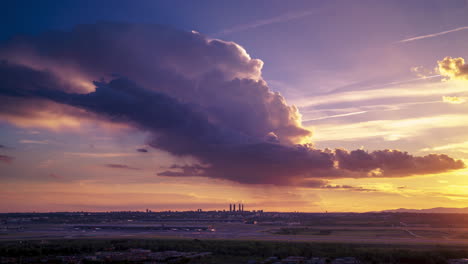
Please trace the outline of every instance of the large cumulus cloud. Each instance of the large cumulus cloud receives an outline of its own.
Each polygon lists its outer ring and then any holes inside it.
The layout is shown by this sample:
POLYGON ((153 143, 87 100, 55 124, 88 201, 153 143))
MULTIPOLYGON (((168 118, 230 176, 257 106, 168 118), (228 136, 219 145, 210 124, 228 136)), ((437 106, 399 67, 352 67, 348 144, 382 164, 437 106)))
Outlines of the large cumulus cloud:
POLYGON ((203 108, 213 122, 220 123, 247 134, 260 137, 272 132, 279 136, 284 142, 297 143, 312 133, 301 126, 299 113, 295 107, 287 105, 281 95, 270 91, 261 77, 262 60, 250 58, 244 49, 235 43, 209 39, 197 33, 179 31, 171 28, 155 25, 140 25, 104 23, 93 25, 84 25, 76 27, 72 32, 53 32, 34 37, 19 37, 0 47, 0 58, 41 71, 47 71, 62 85, 62 90, 86 93, 93 90, 93 80, 110 79, 117 74, 137 83, 147 89, 160 92, 177 99, 181 102, 196 104, 203 108))
MULTIPOLYGON (((244 49, 235 43, 209 39, 198 33, 180 31, 162 26, 102 23, 94 25, 82 25, 70 32, 53 32, 34 37, 24 37, 13 39, 0 47, 0 87, 1 100, 17 101, 36 100, 81 110, 78 115, 92 114, 113 122, 124 123, 151 133, 148 145, 178 155, 191 155, 199 161, 198 165, 175 165, 159 175, 172 176, 202 176, 225 179, 245 183, 296 185, 315 185, 322 179, 342 177, 392 177, 441 172, 464 167, 463 163, 444 155, 431 155, 423 157, 415 157, 404 152, 392 150, 370 152, 338 150, 321 150, 313 148, 310 142, 311 131, 301 125, 301 117, 296 107, 288 105, 281 95, 271 91, 261 76, 262 62, 249 56, 244 49)), ((2 107, 0 112, 13 111, 8 107, 2 107)))

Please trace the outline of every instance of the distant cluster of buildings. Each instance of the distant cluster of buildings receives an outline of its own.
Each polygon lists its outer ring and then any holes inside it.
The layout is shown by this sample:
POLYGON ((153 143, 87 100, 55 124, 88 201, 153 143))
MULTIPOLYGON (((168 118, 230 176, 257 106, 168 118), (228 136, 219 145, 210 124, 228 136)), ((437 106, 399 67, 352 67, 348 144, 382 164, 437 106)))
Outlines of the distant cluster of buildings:
POLYGON ((239 203, 236 211, 236 205, 234 202, 233 204, 229 204, 229 211, 232 212, 244 212, 244 204, 240 203, 239 203))
MULTIPOLYGON (((233 203, 231 204, 229 204, 229 212, 245 212, 244 209, 244 204, 242 203, 237 203, 239 204, 233 203)), ((203 209, 199 209, 201 208, 197 209, 194 211, 199 213, 201 212, 204 212, 203 209)), ((149 209, 146 209, 146 213, 153 213, 153 211, 149 209)), ((226 210, 221 210, 217 211, 215 210, 210 212, 226 212, 226 210)), ((259 211, 263 212, 263 210, 257 210, 257 211, 261 212, 259 211)), ((170 210, 166 212, 173 212, 170 210)), ((253 212, 256 212, 254 209, 253 212)), ((192 212, 190 211, 185 211, 188 212, 192 212)), ((174 211, 177 212, 179 211, 174 211)), ((184 212, 183 210, 182 212, 184 212)))

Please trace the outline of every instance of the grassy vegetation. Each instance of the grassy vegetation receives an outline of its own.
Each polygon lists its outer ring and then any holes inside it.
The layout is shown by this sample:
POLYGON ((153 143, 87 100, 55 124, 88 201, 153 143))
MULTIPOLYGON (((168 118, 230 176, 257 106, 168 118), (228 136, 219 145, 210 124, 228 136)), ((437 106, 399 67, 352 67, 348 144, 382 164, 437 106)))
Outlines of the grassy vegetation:
POLYGON ((293 242, 261 241, 210 240, 135 239, 120 239, 116 240, 104 239, 78 239, 73 240, 25 241, 13 241, 0 243, 0 256, 8 256, 12 257, 27 256, 70 255, 92 254, 97 251, 110 250, 122 251, 132 248, 143 248, 158 251, 172 250, 183 251, 212 252, 213 256, 203 259, 203 263, 245 263, 249 259, 261 259, 271 256, 276 256, 283 258, 288 256, 321 257, 332 257, 354 256, 368 263, 416 263, 438 264, 446 263, 446 259, 468 257, 468 248, 430 247, 414 246, 410 247, 404 246, 399 247, 391 246, 319 243, 293 242))
POLYGON ((272 233, 282 235, 297 235, 320 236, 326 236, 349 237, 361 237, 359 238, 368 237, 368 238, 383 237, 391 238, 398 237, 413 237, 404 230, 392 229, 374 229, 370 230, 354 229, 322 229, 303 227, 297 228, 282 228, 275 230, 271 230, 272 233))

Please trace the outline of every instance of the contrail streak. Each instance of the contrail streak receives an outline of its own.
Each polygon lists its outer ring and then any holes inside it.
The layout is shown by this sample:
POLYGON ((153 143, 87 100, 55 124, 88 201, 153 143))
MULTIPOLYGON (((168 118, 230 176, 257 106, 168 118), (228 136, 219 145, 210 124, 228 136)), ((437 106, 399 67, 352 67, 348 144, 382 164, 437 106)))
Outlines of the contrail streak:
POLYGON ((228 29, 223 30, 214 34, 215 35, 223 35, 255 28, 276 23, 285 22, 292 20, 298 19, 303 17, 308 16, 318 11, 316 10, 305 10, 307 11, 295 12, 291 12, 278 16, 270 18, 255 21, 251 23, 239 25, 228 29))
POLYGON ((310 119, 304 120, 302 121, 305 122, 314 121, 326 119, 339 117, 343 117, 355 115, 367 113, 369 111, 360 111, 358 112, 354 112, 342 114, 333 115, 329 116, 325 116, 317 118, 310 119))
POLYGON ((401 40, 396 42, 397 43, 402 43, 414 41, 423 39, 436 37, 450 33, 464 30, 468 30, 468 26, 463 26, 465 27, 460 27, 453 29, 441 32, 425 35, 418 36, 401 40))

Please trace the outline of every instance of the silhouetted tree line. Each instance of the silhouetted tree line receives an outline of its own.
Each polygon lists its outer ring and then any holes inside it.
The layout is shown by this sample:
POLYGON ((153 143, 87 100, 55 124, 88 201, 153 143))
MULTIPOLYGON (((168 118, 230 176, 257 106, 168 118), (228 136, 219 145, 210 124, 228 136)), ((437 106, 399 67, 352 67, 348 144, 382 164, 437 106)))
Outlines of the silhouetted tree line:
POLYGON ((22 257, 72 255, 88 255, 100 251, 112 250, 119 251, 125 251, 131 248, 142 248, 154 251, 163 251, 174 250, 179 251, 212 252, 213 256, 203 259, 203 263, 237 263, 245 259, 262 259, 272 256, 283 258, 290 256, 319 257, 327 257, 331 258, 349 256, 355 257, 366 263, 387 263, 416 264, 420 263, 429 264, 444 264, 448 259, 468 257, 468 249, 458 249, 446 247, 409 246, 401 247, 386 245, 370 245, 294 242, 264 241, 211 240, 204 240, 138 239, 119 239, 115 240, 103 239, 80 239, 76 240, 21 241, 0 242, 0 256, 9 257, 22 257))

